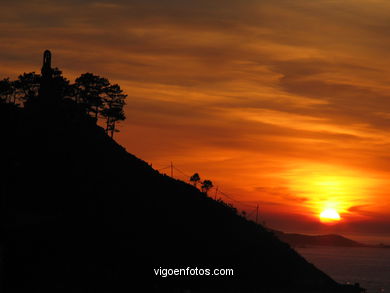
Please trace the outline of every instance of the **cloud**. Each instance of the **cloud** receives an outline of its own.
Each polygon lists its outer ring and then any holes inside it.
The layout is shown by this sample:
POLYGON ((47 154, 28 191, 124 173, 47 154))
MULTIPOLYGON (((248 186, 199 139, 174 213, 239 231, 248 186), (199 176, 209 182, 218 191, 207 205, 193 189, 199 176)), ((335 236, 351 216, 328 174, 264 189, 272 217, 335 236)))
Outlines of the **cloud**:
POLYGON ((299 196, 293 193, 290 189, 290 188, 283 186, 273 187, 269 187, 266 186, 262 187, 256 187, 253 189, 257 192, 270 196, 277 201, 280 201, 279 204, 283 204, 287 206, 292 205, 301 204, 309 200, 308 198, 303 196, 299 196))

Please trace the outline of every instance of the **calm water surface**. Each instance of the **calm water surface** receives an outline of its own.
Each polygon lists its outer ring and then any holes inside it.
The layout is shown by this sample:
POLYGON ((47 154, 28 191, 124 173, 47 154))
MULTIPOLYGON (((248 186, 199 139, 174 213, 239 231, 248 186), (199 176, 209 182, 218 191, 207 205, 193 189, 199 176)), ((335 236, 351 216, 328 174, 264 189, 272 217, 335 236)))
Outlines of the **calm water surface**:
POLYGON ((327 274, 340 283, 359 283, 362 287, 367 289, 367 293, 390 292, 390 249, 380 248, 365 248, 321 247, 309 247, 307 248, 296 248, 297 251, 310 262, 327 274))

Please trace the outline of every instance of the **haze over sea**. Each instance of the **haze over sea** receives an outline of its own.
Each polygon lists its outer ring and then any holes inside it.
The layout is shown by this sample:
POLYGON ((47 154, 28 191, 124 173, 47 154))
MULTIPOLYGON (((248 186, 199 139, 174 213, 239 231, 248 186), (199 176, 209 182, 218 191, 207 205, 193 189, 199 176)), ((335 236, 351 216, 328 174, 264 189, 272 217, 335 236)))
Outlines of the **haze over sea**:
POLYGON ((297 251, 310 262, 337 281, 341 283, 360 283, 361 287, 367 289, 367 293, 390 292, 390 248, 348 247, 308 247, 304 248, 296 248, 297 251))

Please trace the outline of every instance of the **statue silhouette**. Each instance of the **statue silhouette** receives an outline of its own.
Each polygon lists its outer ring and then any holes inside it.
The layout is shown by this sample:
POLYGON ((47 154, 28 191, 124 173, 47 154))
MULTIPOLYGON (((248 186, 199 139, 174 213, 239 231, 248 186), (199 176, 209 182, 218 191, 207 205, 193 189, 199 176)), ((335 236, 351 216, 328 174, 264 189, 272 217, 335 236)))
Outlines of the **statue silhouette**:
POLYGON ((45 50, 43 56, 43 65, 41 71, 41 81, 40 85, 39 96, 43 99, 53 98, 54 91, 53 88, 53 70, 51 67, 51 53, 49 50, 45 50))
POLYGON ((51 78, 52 77, 51 60, 51 53, 49 50, 45 50, 47 51, 44 51, 43 60, 43 65, 41 70, 42 76, 43 77, 51 78))

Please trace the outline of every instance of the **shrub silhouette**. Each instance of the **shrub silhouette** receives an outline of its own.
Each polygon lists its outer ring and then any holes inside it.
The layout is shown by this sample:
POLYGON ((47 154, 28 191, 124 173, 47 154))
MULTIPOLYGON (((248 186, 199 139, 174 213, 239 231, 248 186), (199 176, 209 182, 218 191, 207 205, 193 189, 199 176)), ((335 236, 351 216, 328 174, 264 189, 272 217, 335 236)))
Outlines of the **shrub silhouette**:
POLYGON ((209 190, 213 187, 213 185, 212 181, 208 180, 204 180, 202 184, 202 192, 203 192, 207 195, 209 190))
POLYGON ((190 178, 191 179, 189 179, 192 184, 196 187, 198 183, 198 181, 199 183, 201 179, 198 173, 194 173, 190 178))

